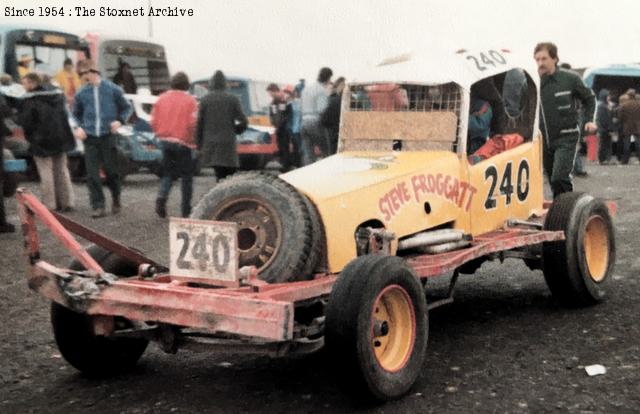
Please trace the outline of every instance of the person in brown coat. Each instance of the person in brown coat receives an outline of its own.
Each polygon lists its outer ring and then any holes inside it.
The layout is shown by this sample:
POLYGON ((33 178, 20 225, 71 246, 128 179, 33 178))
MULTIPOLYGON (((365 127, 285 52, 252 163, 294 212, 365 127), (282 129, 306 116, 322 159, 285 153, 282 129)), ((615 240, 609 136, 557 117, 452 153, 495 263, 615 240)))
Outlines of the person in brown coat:
POLYGON ((629 98, 625 100, 621 99, 621 104, 619 110, 619 118, 621 125, 621 133, 622 147, 621 164, 628 164, 630 156, 630 152, 631 136, 635 136, 635 144, 636 154, 640 161, 640 101, 637 97, 634 90, 629 90, 626 94, 629 98))
POLYGON ((248 120, 242 110, 240 102, 236 96, 226 92, 226 79, 222 71, 216 71, 210 82, 211 92, 204 96, 200 102, 196 133, 196 140, 197 148, 201 153, 203 166, 213 166, 218 180, 234 173, 239 166, 239 161, 237 151, 236 134, 241 134, 247 127, 248 120))

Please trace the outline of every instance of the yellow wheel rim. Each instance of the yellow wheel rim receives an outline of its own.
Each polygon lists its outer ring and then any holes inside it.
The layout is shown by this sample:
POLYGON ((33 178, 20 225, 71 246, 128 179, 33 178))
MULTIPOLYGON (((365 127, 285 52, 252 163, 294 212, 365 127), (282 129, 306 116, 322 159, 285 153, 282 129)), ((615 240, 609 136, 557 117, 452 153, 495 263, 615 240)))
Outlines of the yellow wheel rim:
POLYGON ((377 361, 384 370, 391 372, 397 371, 403 368, 411 355, 414 345, 416 330, 415 314, 411 299, 405 289, 398 285, 389 285, 379 294, 374 303, 371 321, 371 342, 377 361))
POLYGON ((609 240, 607 227, 603 219, 599 216, 591 216, 587 222, 584 238, 584 247, 585 257, 591 278, 596 282, 600 282, 605 278, 608 266, 609 258, 609 240))

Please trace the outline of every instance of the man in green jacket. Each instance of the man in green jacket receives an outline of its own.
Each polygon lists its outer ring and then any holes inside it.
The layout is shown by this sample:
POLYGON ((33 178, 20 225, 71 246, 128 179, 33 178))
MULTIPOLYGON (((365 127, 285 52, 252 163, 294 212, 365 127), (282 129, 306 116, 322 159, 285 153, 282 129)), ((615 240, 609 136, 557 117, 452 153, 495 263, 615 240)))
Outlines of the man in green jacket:
POLYGON ((597 128, 593 120, 595 108, 595 96, 585 85, 577 74, 558 68, 558 56, 556 44, 548 42, 537 44, 534 50, 534 55, 541 80, 541 102, 540 127, 544 138, 543 149, 543 164, 555 198, 561 193, 573 191, 573 187, 570 174, 572 170, 581 128, 579 124, 580 119, 585 120, 584 129, 587 133, 594 133, 597 128), (582 116, 580 118, 577 101, 581 102, 582 116))

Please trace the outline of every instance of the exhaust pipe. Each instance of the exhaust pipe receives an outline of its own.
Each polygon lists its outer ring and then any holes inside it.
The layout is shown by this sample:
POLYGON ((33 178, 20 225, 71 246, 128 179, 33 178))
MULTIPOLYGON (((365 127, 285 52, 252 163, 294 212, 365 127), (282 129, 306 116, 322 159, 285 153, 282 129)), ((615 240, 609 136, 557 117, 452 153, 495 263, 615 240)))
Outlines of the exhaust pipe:
POLYGON ((404 250, 440 244, 458 242, 464 240, 465 236, 463 230, 444 229, 438 230, 423 232, 398 242, 398 250, 404 250))

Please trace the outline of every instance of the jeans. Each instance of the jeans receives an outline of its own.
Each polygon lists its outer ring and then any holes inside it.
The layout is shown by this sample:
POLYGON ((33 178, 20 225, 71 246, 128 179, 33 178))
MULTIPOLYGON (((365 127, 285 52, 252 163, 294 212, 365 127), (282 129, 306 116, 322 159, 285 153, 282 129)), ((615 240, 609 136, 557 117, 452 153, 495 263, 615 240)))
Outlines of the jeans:
POLYGON ((301 131, 301 163, 303 167, 316 161, 316 157, 314 148, 317 144, 323 155, 326 156, 330 150, 326 129, 321 125, 318 118, 310 118, 306 119, 303 119, 301 131))
POLYGON ((293 163, 293 155, 291 152, 290 146, 292 139, 291 135, 289 131, 286 127, 281 127, 283 128, 278 128, 276 133, 277 137, 277 143, 279 155, 280 163, 282 166, 283 171, 288 171, 293 163))
POLYGON ((179 177, 181 180, 181 211, 182 217, 188 217, 191 212, 191 203, 193 191, 193 176, 194 168, 196 163, 195 152, 185 146, 178 144, 164 141, 162 145, 163 159, 162 164, 163 174, 160 180, 160 184, 158 194, 158 199, 166 200, 169 196, 174 179, 179 177))
POLYGON ((101 137, 92 136, 88 136, 84 142, 85 151, 84 156, 87 175, 87 184, 89 191, 91 207, 94 209, 105 208, 105 199, 102 187, 102 181, 100 175, 100 166, 104 170, 107 185, 111 193, 114 203, 119 203, 121 191, 121 179, 118 167, 118 161, 117 136, 113 134, 109 134, 101 137))
POLYGON ((293 148, 293 151, 291 155, 291 163, 293 167, 300 167, 301 165, 300 161, 301 153, 301 137, 300 133, 294 133, 290 132, 291 136, 291 140, 293 148))

